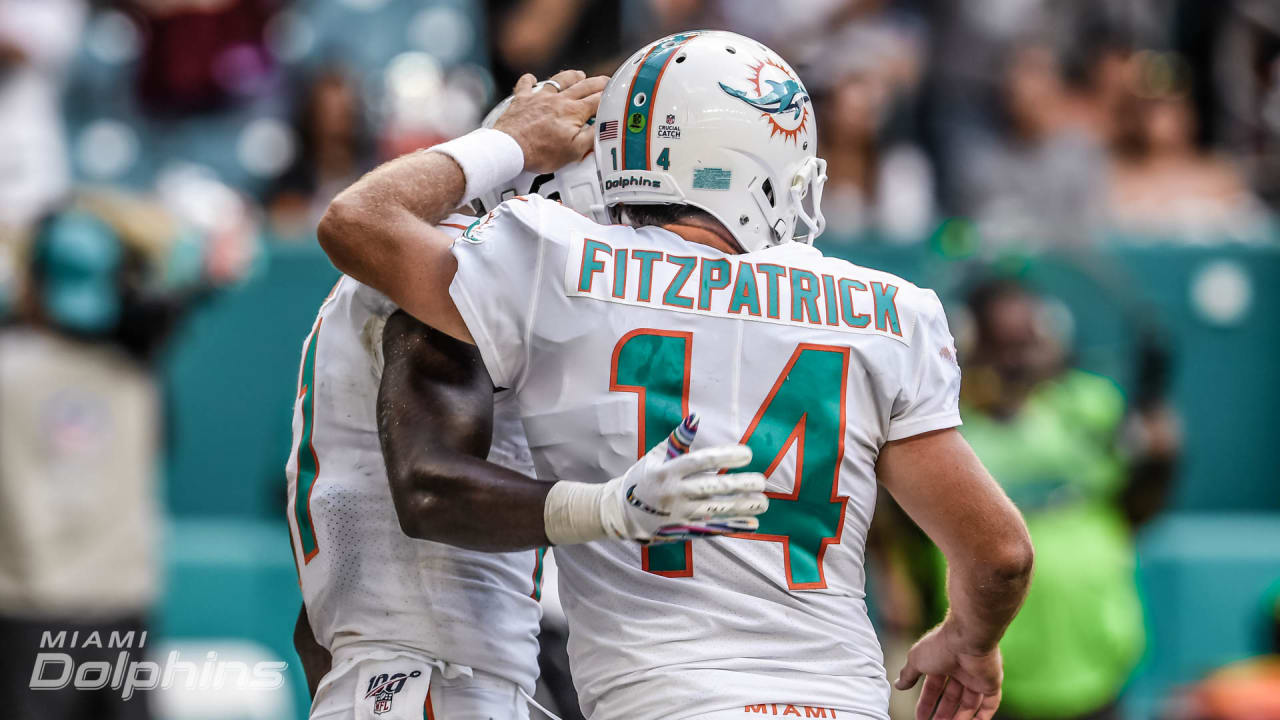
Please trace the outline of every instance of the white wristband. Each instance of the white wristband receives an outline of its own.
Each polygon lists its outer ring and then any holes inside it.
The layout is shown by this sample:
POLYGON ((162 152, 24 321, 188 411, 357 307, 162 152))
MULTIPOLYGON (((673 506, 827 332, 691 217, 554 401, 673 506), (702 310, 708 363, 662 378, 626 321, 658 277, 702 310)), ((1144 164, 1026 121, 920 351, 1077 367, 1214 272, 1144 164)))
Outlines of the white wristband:
POLYGON ((525 160, 522 148, 510 135, 495 129, 481 128, 447 142, 431 147, 430 151, 442 153, 452 158, 463 171, 466 185, 461 199, 464 203, 491 191, 523 172, 525 160))
POLYGON ((609 537, 623 537, 621 511, 616 502, 607 502, 616 497, 622 478, 616 478, 606 483, 597 484, 567 481, 561 481, 554 484, 546 497, 544 504, 544 527, 546 535, 553 545, 561 545, 583 543, 609 537))

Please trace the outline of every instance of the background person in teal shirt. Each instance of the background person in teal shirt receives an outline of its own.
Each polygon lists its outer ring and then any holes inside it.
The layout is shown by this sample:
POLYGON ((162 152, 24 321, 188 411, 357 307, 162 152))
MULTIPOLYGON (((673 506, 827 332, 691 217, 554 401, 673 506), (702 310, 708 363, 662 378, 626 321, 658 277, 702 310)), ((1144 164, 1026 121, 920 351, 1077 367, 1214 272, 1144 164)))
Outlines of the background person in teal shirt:
POLYGON ((961 355, 966 365, 962 393, 963 435, 1024 514, 1038 555, 1031 591, 1000 645, 1007 664, 1002 717, 1042 720, 1117 717, 1116 703, 1144 648, 1142 608, 1134 574, 1133 530, 1163 506, 1178 445, 1175 417, 1161 402, 1131 406, 1113 380, 1069 367, 1061 345, 1050 330, 1043 302, 1026 288, 1007 279, 980 285, 970 296, 973 330, 971 347, 961 355))

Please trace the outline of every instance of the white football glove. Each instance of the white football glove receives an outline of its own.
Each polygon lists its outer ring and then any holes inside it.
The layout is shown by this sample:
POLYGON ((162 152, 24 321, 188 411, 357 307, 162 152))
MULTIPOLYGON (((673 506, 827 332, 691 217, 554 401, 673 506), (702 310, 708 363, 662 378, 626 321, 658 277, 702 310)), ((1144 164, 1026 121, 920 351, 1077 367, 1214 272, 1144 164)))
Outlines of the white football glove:
MULTIPOLYGON (((725 445, 679 454, 679 450, 669 453, 672 441, 670 435, 621 475, 601 485, 558 482, 549 495, 544 513, 548 538, 555 544, 586 542, 603 536, 647 542, 666 542, 757 530, 759 523, 756 517, 768 508, 768 498, 764 495, 765 479, 761 473, 719 473, 723 470, 743 467, 751 461, 752 451, 744 445, 725 445)), ((691 432, 676 442, 685 447, 694 439, 691 432)))
POLYGON ((616 503, 604 507, 605 528, 617 538, 664 542, 736 532, 751 532, 758 528, 758 515, 768 508, 768 498, 764 495, 765 479, 761 473, 720 474, 719 470, 743 467, 752 461, 752 451, 744 445, 726 445, 703 449, 669 458, 669 437, 651 450, 623 475, 610 481, 615 487, 616 503))

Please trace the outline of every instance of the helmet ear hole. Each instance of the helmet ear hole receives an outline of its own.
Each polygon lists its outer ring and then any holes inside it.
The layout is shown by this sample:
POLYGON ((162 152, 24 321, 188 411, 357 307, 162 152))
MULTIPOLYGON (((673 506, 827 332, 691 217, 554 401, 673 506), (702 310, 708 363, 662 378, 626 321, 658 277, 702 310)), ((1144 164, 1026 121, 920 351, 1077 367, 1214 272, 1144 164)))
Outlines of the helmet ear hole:
POLYGON ((683 54, 682 54, 675 58, 675 63, 679 64, 684 62, 687 56, 683 54))
POLYGON ((765 179, 761 187, 762 192, 764 193, 769 202, 771 207, 776 207, 776 200, 774 191, 772 187, 771 179, 765 179))
POLYGON ((725 49, 729 54, 736 54, 736 51, 737 52, 735 48, 731 46, 726 46, 725 49))

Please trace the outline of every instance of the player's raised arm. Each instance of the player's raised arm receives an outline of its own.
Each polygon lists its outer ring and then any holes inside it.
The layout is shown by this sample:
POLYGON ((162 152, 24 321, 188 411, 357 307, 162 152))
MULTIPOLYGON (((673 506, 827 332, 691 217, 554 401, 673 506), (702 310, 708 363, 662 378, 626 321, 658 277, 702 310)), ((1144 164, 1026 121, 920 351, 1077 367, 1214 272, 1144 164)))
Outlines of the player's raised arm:
POLYGON ((948 596, 950 608, 946 621, 923 637, 912 649, 896 685, 900 690, 913 686, 920 676, 927 676, 916 714, 917 720, 926 720, 937 703, 936 720, 949 720, 958 714, 989 720, 999 704, 1003 668, 997 644, 1024 599, 1029 583, 1033 560, 1032 544, 1022 517, 956 429, 946 429, 889 442, 882 448, 877 465, 878 478, 899 504, 939 547, 948 561, 948 596))
POLYGON ((461 340, 472 339, 448 292, 457 263, 449 251, 451 240, 433 227, 453 209, 524 171, 549 172, 584 156, 592 146, 592 132, 585 122, 594 115, 607 77, 586 78, 581 71, 562 71, 549 85, 562 90, 533 92, 534 76, 521 77, 511 104, 492 129, 483 129, 427 150, 401 157, 379 166, 337 196, 327 210, 318 227, 319 242, 337 269, 379 290, 415 317, 461 340))
POLYGON ((663 442, 620 477, 599 484, 567 481, 546 484, 486 460, 492 435, 493 387, 476 347, 445 337, 400 311, 389 317, 383 335, 384 367, 378 399, 378 427, 392 495, 401 527, 409 536, 477 550, 497 552, 606 539, 674 540, 756 530, 756 516, 767 508, 763 476, 757 473, 718 474, 718 470, 738 468, 750 463, 751 451, 742 445, 712 447, 685 453, 668 451, 668 442, 663 442))

